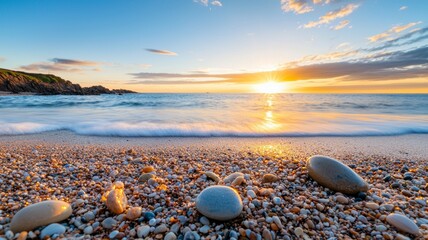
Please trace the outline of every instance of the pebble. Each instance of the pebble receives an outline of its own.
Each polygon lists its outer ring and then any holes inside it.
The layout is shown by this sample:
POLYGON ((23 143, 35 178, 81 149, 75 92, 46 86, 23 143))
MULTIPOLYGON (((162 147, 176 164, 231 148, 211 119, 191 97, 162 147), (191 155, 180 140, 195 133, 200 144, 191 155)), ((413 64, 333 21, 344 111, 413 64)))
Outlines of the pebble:
POLYGON ((129 209, 128 210, 126 214, 126 218, 129 220, 134 220, 140 217, 142 213, 142 208, 140 207, 133 207, 129 209))
POLYGON ((276 175, 272 174, 266 174, 264 175, 263 175, 262 179, 262 183, 270 183, 278 181, 279 179, 276 175))
POLYGON ((154 167, 152 166, 145 166, 142 170, 143 173, 150 173, 155 171, 154 167))
POLYGON ((323 156, 316 155, 308 159, 307 164, 307 168, 309 176, 321 185, 335 191, 353 195, 360 192, 364 192, 368 191, 368 184, 356 173, 350 168, 341 162, 335 159, 323 156))
POLYGON ((420 235, 420 232, 418 226, 410 219, 406 216, 399 214, 392 213, 387 216, 386 221, 398 229, 403 232, 405 232, 418 236, 420 235))
POLYGON ((40 238, 43 239, 46 237, 49 237, 55 234, 60 235, 64 233, 65 233, 66 229, 63 225, 56 223, 52 223, 43 229, 40 234, 40 238))
POLYGON ((141 175, 140 176, 138 180, 140 182, 144 183, 148 181, 150 179, 155 177, 155 175, 150 173, 145 173, 141 175))
POLYGON ((115 230, 113 231, 109 234, 109 238, 112 239, 116 238, 116 237, 119 233, 119 231, 115 230))
POLYGON ((205 189, 199 194, 196 200, 196 207, 199 212, 209 218, 216 220, 225 221, 233 219, 240 215, 241 211, 242 213, 243 205, 242 200, 235 190, 229 187, 216 185, 217 186, 212 186, 205 189))
POLYGON ((199 229, 200 232, 205 234, 209 232, 210 228, 208 225, 206 225, 202 227, 199 229))
POLYGON ((176 240, 177 238, 174 232, 169 232, 169 233, 165 235, 164 240, 176 240))
POLYGON ((18 211, 13 217, 10 226, 10 228, 13 232, 18 233, 24 231, 29 231, 41 226, 47 225, 53 223, 59 222, 68 218, 72 213, 72 209, 70 204, 63 201, 55 200, 48 200, 33 204, 28 206, 18 211))
POLYGON ((280 205, 281 203, 281 198, 277 197, 274 197, 273 199, 273 203, 276 205, 280 205))
POLYGON ((144 219, 148 221, 149 221, 154 218, 155 218, 155 214, 152 212, 145 212, 144 215, 144 219))
POLYGON ((252 190, 248 190, 247 193, 247 195, 253 199, 257 197, 256 193, 252 190))
POLYGON ((379 209, 379 205, 377 203, 371 202, 367 202, 365 205, 366 207, 372 210, 376 210, 379 209))
POLYGON ((207 178, 211 179, 215 182, 218 183, 220 181, 220 177, 216 174, 214 172, 208 171, 204 173, 207 177, 207 178))
POLYGON ((88 221, 94 220, 95 219, 95 215, 92 211, 88 211, 90 212, 87 212, 84 214, 84 218, 88 221))
POLYGON ((143 238, 147 237, 150 232, 150 226, 145 225, 143 226, 139 226, 137 229, 137 235, 139 238, 143 238))
POLYGON ((155 234, 167 232, 169 230, 167 226, 164 224, 163 224, 159 225, 159 226, 155 228, 154 232, 155 234))
POLYGON ((342 204, 348 204, 349 202, 348 198, 347 198, 343 196, 340 195, 336 197, 336 201, 342 204))
POLYGON ((200 219, 200 223, 202 223, 204 225, 210 225, 210 223, 209 219, 204 216, 203 215, 200 219))
POLYGON ((238 186, 245 182, 245 181, 244 177, 240 176, 239 176, 230 184, 233 186, 238 186))
POLYGON ((92 226, 88 226, 84 228, 84 234, 85 234, 89 235, 93 233, 93 227, 92 226))
POLYGON ((244 174, 240 172, 236 172, 231 174, 222 180, 224 181, 222 182, 227 183, 231 183, 238 177, 244 177, 244 174))
POLYGON ((117 221, 110 217, 107 218, 102 221, 102 224, 103 228, 108 229, 112 229, 117 223, 117 221))
POLYGON ((113 213, 118 214, 120 214, 125 211, 125 210, 127 206, 127 198, 124 191, 124 187, 122 182, 115 182, 111 191, 107 192, 106 203, 107 208, 113 213))

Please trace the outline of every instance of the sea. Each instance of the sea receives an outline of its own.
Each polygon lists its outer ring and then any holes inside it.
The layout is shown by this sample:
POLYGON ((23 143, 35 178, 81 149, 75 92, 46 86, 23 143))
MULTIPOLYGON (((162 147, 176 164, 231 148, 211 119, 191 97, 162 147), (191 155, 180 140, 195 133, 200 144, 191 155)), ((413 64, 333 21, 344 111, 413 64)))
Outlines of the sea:
POLYGON ((69 96, 65 95, 47 96, 32 95, 28 96, 0 96, 0 135, 34 134, 48 131, 67 130, 82 135, 130 137, 276 137, 299 136, 374 136, 412 134, 428 134, 428 94, 213 94, 209 93, 197 94, 155 94, 141 93, 135 94, 86 96, 69 96))

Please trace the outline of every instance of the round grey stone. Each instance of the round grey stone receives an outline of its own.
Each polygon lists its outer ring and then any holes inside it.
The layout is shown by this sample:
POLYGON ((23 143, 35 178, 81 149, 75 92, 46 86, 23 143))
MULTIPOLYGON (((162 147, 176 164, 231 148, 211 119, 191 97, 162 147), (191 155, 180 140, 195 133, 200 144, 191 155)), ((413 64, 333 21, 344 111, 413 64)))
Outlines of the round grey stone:
POLYGON ((230 220, 235 218, 241 214, 243 208, 243 204, 241 199, 237 192, 231 187, 223 186, 215 185, 217 186, 212 186, 205 189, 199 194, 196 200, 196 207, 199 212, 207 217, 215 220, 224 221, 230 220))

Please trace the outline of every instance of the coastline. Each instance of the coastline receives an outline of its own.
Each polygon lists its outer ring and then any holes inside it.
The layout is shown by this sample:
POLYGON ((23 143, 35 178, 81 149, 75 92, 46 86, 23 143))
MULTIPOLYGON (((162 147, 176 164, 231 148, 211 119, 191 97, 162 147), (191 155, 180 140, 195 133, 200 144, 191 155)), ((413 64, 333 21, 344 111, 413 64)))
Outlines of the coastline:
POLYGON ((27 135, 0 136, 0 164, 2 168, 0 188, 5 204, 0 205, 1 230, 0 236, 22 234, 35 237, 41 233, 40 228, 24 233, 11 233, 10 220, 17 211, 30 204, 49 199, 62 200, 72 205, 72 215, 60 223, 67 229, 60 236, 78 239, 115 239, 128 238, 171 239, 188 237, 214 239, 220 236, 224 239, 256 239, 260 237, 267 239, 337 238, 342 239, 384 238, 389 239, 412 237, 410 234, 400 231, 385 220, 390 213, 405 214, 417 223, 422 234, 428 235, 428 221, 426 217, 427 191, 427 154, 428 134, 418 134, 394 136, 348 137, 233 138, 196 138, 192 137, 156 138, 102 137, 77 135, 66 130, 27 135), (222 179, 236 172, 244 172, 246 177, 242 184, 232 186, 243 200, 243 211, 235 220, 220 222, 207 219, 195 209, 195 200, 204 188, 217 184, 204 176, 205 171, 212 171, 222 179), (370 190, 361 198, 327 190, 309 177, 306 168, 306 158, 319 154, 333 157, 349 165, 354 165, 354 169, 370 185, 370 190), (122 214, 116 214, 109 211, 100 197, 117 181, 123 182, 128 205, 122 214), (280 180, 266 184, 261 180, 267 174, 274 174, 280 180), (141 180, 147 168, 153 168, 153 179, 146 181, 141 180), (412 180, 405 179, 403 169, 412 173, 412 180), (391 176, 392 180, 384 180, 386 176, 391 176))
POLYGON ((24 143, 28 145, 52 145, 78 146, 82 145, 95 146, 101 146, 121 148, 126 147, 139 147, 143 148, 148 147, 156 149, 188 147, 191 148, 206 148, 207 150, 219 148, 231 148, 235 150, 260 148, 262 146, 281 149, 282 147, 288 150, 293 149, 301 153, 311 154, 338 155, 377 155, 390 156, 390 158, 399 158, 411 160, 428 160, 428 134, 413 134, 382 136, 329 136, 309 137, 305 136, 301 137, 116 137, 102 136, 80 135, 69 131, 60 130, 32 134, 14 135, 6 135, 0 136, 0 141, 1 145, 7 145, 19 143, 24 143))

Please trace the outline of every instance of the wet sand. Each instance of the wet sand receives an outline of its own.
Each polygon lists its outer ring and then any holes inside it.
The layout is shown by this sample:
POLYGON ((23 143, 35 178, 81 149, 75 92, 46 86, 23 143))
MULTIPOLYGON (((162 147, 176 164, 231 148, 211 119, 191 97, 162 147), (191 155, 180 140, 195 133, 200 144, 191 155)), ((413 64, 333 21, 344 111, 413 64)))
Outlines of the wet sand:
MULTIPOLYGON (((413 135, 373 137, 229 138, 127 138, 80 136, 66 131, 58 131, 40 134, 0 137, 0 201, 0 237, 20 234, 9 232, 11 218, 20 209, 28 205, 48 199, 58 199, 72 204, 73 214, 62 223, 67 230, 61 237, 88 239, 111 238, 133 238, 164 239, 168 233, 168 240, 173 234, 179 239, 195 234, 203 239, 301 239, 327 239, 333 237, 340 239, 394 239, 414 236, 400 231, 385 220, 388 215, 394 212, 404 214, 417 224, 422 234, 428 236, 427 182, 428 178, 428 135, 413 135), (207 171, 212 171, 222 179, 235 172, 245 172, 245 182, 234 186, 243 200, 244 208, 240 216, 233 220, 225 222, 209 221, 208 226, 205 218, 195 209, 195 198, 206 187, 217 184, 203 174, 207 171), (351 166, 370 186, 370 190, 363 196, 356 197, 333 192, 319 185, 308 176, 305 166, 307 158, 317 154, 325 155, 336 158, 351 166), (141 207, 143 213, 134 220, 127 219, 124 214, 114 214, 108 211, 100 197, 117 181, 123 182, 128 200, 127 211, 132 207, 141 207), (145 168, 150 166, 154 168, 154 179, 139 183, 139 178, 145 168), (264 174, 273 174, 280 179, 272 183, 262 183, 264 174), (102 224, 106 219, 115 221, 111 229, 102 224), (83 216, 91 211, 96 218, 88 220, 83 216), (405 173, 411 174, 411 179, 405 179, 405 173), (151 214, 157 219, 149 222, 151 214)), ((28 236, 37 236, 43 227, 28 232, 28 236)))

